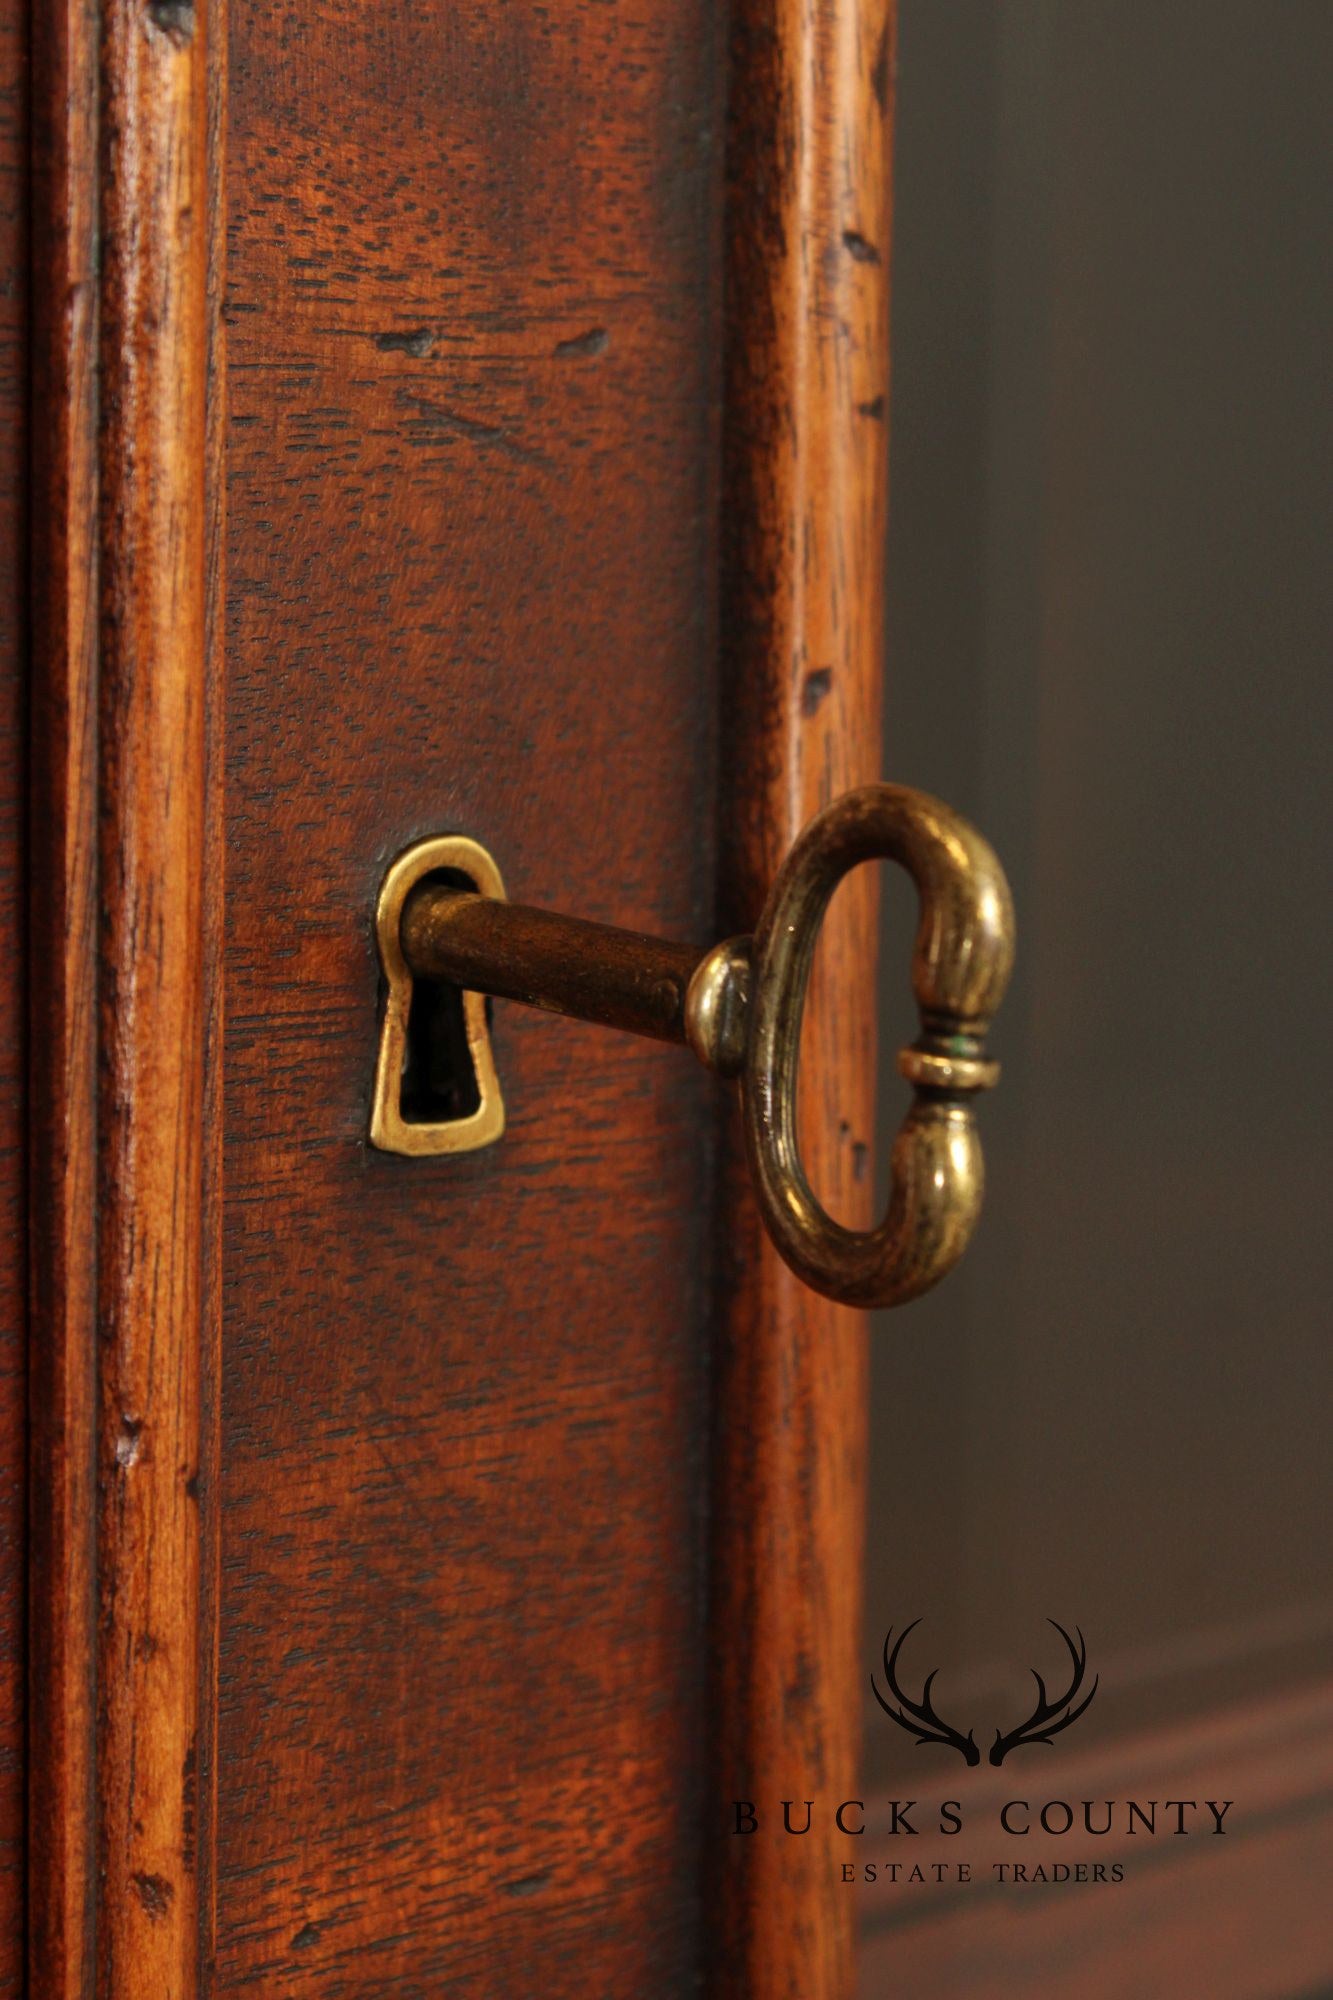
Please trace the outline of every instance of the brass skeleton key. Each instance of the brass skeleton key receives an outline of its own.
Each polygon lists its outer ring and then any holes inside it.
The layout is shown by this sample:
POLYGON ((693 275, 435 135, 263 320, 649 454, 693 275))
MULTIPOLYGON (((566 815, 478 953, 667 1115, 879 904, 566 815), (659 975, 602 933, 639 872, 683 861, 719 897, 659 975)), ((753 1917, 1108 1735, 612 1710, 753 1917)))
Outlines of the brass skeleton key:
POLYGON ((972 1100, 997 1080, 999 1066, 985 1054, 985 1035, 1007 985, 1013 958, 1013 912, 1006 880, 992 849, 968 823, 941 802, 904 787, 881 783, 844 794, 807 824, 779 871, 753 937, 731 938, 705 951, 508 902, 497 866, 483 847, 459 835, 419 842, 394 862, 380 894, 377 929, 388 994, 379 1048, 370 1137, 384 1150, 418 1154, 471 1150, 501 1137, 505 1115, 486 1028, 484 995, 506 999, 692 1048, 708 1069, 740 1083, 749 1164, 766 1226, 784 1260, 816 1291, 853 1306, 888 1306, 906 1302, 934 1285, 962 1255, 979 1212, 985 1177, 972 1100), (829 1217, 811 1190, 799 1154, 796 1130, 796 1078, 804 998, 823 913, 838 882, 855 864, 874 859, 894 859, 914 878, 921 903, 911 972, 922 1032, 897 1058, 915 1097, 893 1145, 888 1212, 874 1231, 849 1230, 829 1217), (402 1114, 401 1089, 413 980, 445 983, 462 991, 466 1039, 476 1075, 478 1104, 458 1119, 416 1123, 402 1114))

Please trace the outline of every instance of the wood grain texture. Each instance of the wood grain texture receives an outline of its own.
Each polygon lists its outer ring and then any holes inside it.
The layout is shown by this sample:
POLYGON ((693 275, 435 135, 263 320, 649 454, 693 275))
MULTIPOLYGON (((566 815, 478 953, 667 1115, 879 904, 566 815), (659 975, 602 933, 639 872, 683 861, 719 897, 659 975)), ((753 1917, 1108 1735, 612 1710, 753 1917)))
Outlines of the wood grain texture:
MULTIPOLYGON (((887 0, 742 0, 733 8, 727 168, 727 304, 723 612, 724 761, 729 778, 721 817, 725 928, 750 929, 780 859, 804 820, 841 791, 878 775, 888 346, 889 177, 894 15, 887 0)), ((712 1607, 713 1819, 705 1860, 712 1889, 711 1990, 752 2000, 845 2000, 855 1987, 850 1903, 839 1896, 834 1853, 820 1829, 798 1839, 781 1832, 781 1800, 854 1796, 863 1687, 859 1660, 866 1361, 864 1318, 812 1296, 782 1265, 765 1239, 734 1151, 721 1204, 724 1291, 718 1364, 712 1607), (727 1801, 755 1800, 761 1827, 752 1838, 728 1833, 727 1801)), ((871 1220, 874 1047, 874 878, 862 870, 834 898, 812 979, 803 1040, 799 1123, 811 1182, 833 1214, 861 1228, 871 1220)))
POLYGON ((32 649, 31 697, 29 1081, 31 1384, 29 1739, 28 1988, 34 2000, 73 2000, 91 1990, 96 1863, 94 1810, 96 1377, 96 981, 97 400, 96 396, 97 18, 82 6, 57 4, 32 14, 32 407, 43 414, 31 458, 30 610, 32 649))
MULTIPOLYGON (((196 6, 103 0, 96 104, 91 30, 72 6, 40 31, 44 386, 61 410, 37 492, 33 628, 50 682, 32 711, 45 883, 34 1016, 59 1063, 41 1071, 31 1160, 43 1194, 33 1305, 51 1336, 34 1402, 35 1699, 32 1991, 98 1995, 679 1994, 709 1965, 727 1993, 845 1994, 849 1945, 812 1850, 708 1852, 714 1928, 703 1929, 698 1836, 729 1796, 843 1779, 853 1766, 863 1343, 858 1322, 805 1298, 769 1252, 729 1165, 712 1627, 719 1719, 710 1769, 705 1650, 714 1085, 673 1052, 498 1008, 494 1034, 511 1124, 496 1152, 429 1164, 372 1154, 364 1143, 378 991, 370 918, 385 863, 417 835, 453 827, 485 840, 524 899, 675 937, 714 938, 719 815, 725 909, 748 927, 795 827, 831 793, 873 772, 882 475, 885 116, 890 58, 858 12, 784 17, 775 42, 740 15, 728 202, 726 784, 716 762, 723 48, 705 0, 572 1, 554 18, 488 6, 232 8, 225 98, 219 15, 196 6), (224 432, 219 322, 224 303, 232 367, 224 432)), ((806 1118, 814 1178, 845 1213, 867 1196, 870 885, 840 897, 812 996, 806 1118)))
POLYGON ((673 937, 711 940, 721 200, 719 32, 708 0, 571 0, 551 10, 443 0, 391 11, 335 0, 278 8, 233 4, 228 151, 228 871, 217 1992, 310 1996, 674 1996, 691 1989, 702 1953, 696 1859, 701 1789, 708 1166, 716 1087, 679 1052, 497 1004, 493 1037, 510 1121, 500 1146, 456 1159, 396 1159, 365 1144, 378 1015, 372 912, 385 865, 412 838, 448 830, 474 834, 495 854, 514 897, 673 937))
POLYGON ((24 1129, 25 1005, 25 895, 24 874, 26 605, 25 601, 28 311, 26 212, 28 140, 26 10, 14 0, 0 6, 0 1995, 19 1995, 23 1985, 26 1488, 25 1138, 24 1129))
POLYGON ((211 0, 207 70, 207 205, 205 479, 205 573, 204 636, 206 669, 203 948, 204 1046, 201 1266, 203 1294, 200 1375, 200 1450, 199 1727, 197 1743, 196 1856, 201 1996, 212 1992, 217 1920, 217 1685, 220 1647, 221 1533, 222 1262, 225 969, 226 842, 223 809, 226 778, 225 534, 226 522, 226 348, 224 320, 226 222, 227 0, 211 0))
POLYGON ((210 1220, 205 1210, 204 1147, 209 780, 206 552, 209 245, 207 7, 106 0, 102 48, 100 628, 100 895, 99 1304, 97 1797, 99 1909, 96 1990, 106 2000, 193 1995, 198 1989, 197 1811, 200 1698, 200 1418, 210 1220))

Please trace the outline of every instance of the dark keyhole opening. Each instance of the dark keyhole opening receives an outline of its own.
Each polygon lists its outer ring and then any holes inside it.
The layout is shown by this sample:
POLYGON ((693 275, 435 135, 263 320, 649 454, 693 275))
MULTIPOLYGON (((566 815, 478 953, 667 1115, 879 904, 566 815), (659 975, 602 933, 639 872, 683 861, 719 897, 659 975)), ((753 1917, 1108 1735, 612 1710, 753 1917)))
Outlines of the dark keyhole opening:
MULTIPOLYGON (((472 1116, 480 1107, 480 1091, 466 1036, 462 990, 451 983, 413 980, 406 1033, 406 1052, 400 1090, 400 1112, 405 1123, 446 1123, 472 1116)), ((457 888, 474 891, 476 884, 457 870, 440 870, 425 879, 457 888)))

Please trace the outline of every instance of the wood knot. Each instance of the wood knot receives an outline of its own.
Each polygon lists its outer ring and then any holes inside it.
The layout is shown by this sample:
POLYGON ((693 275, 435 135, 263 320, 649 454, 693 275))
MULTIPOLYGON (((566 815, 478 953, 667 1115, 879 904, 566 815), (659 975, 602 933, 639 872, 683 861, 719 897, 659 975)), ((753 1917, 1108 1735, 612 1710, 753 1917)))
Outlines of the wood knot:
POLYGON ((862 234, 854 230, 844 230, 842 239, 845 247, 855 261, 878 265, 880 261, 880 255, 877 247, 862 234))
POLYGON ((801 698, 801 712, 807 719, 816 713, 830 692, 833 677, 831 668, 818 668, 807 673, 803 684, 801 698))
POLYGON ((144 1910, 152 1921, 160 1921, 168 1916, 174 1895, 174 1886, 170 1881, 159 1875, 144 1873, 134 1873, 130 1879, 135 1892, 144 1910))
POLYGON ((554 349, 555 357, 563 359, 598 356, 605 351, 609 343, 609 335, 603 327, 595 327, 578 334, 558 341, 554 349))

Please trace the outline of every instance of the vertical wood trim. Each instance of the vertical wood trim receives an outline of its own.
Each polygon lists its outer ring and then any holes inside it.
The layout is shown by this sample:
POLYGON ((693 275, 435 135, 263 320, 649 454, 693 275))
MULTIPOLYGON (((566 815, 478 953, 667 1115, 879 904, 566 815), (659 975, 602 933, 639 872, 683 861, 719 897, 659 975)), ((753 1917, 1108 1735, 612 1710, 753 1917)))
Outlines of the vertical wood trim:
MULTIPOLYGON (((751 929, 779 861, 804 820, 840 791, 879 775, 883 555, 887 474, 889 190, 894 18, 892 0, 735 0, 728 123, 727 344, 724 434, 723 684, 725 695, 722 893, 727 928, 751 929)), ((778 1262, 759 1225, 737 1150, 723 1179, 724 1283, 716 1391, 712 1648, 719 1838, 709 1846, 713 1898, 712 1991, 749 2000, 846 2000, 855 1985, 851 1906, 826 1818, 800 1839, 781 1832, 781 1800, 832 1802, 855 1796, 864 1677, 860 1660, 866 1381, 866 1318, 814 1297, 778 1262), (750 1838, 726 1833, 727 1803, 754 1800, 761 1828, 750 1838)), ((876 883, 863 869, 840 890, 828 917, 807 1005, 800 1084, 802 1141, 811 1181, 833 1213, 860 1227, 872 1220, 876 883)))
POLYGON ((28 1193, 26 1142, 26 815, 28 772, 26 748, 29 623, 27 613, 27 359, 32 331, 28 274, 29 42, 26 5, 20 0, 0 0, 0 952, 0 1356, 0 1995, 24 1992, 26 1827, 27 1503, 28 1401, 26 1208, 28 1193))
POLYGON ((206 473, 209 343, 208 8, 205 0, 104 0, 102 20, 101 552, 100 823, 102 950, 100 985, 98 1577, 99 1597, 97 1796, 100 1897, 97 1990, 102 2000, 199 1992, 198 1765, 206 1661, 201 1652, 201 1385, 210 1309, 205 1284, 214 1232, 204 1195, 216 1202, 216 1175, 205 1174, 208 912, 204 890, 210 805, 206 473))
POLYGON ((221 1419, 223 1088, 223 921, 225 901, 225 848, 223 819, 225 688, 225 604, 223 591, 226 514, 225 443, 226 400, 223 307, 225 275, 225 159, 227 14, 225 0, 210 0, 208 78, 208 192, 205 618, 206 672, 204 882, 204 1151, 202 1174, 204 1311, 202 1320, 200 1497, 202 1538, 199 1618, 200 1722, 198 1743, 197 1852, 201 1997, 212 1992, 216 1949, 217 1768, 216 1757, 221 1578, 221 1419))
POLYGON ((96 1300, 95 1218, 96 1081, 97 291, 97 23, 87 6, 52 2, 32 9, 32 279, 30 541, 31 698, 29 1082, 30 1212, 30 1470, 28 1988, 33 2000, 80 2000, 91 1991, 96 1872, 94 1819, 96 1300))

